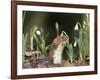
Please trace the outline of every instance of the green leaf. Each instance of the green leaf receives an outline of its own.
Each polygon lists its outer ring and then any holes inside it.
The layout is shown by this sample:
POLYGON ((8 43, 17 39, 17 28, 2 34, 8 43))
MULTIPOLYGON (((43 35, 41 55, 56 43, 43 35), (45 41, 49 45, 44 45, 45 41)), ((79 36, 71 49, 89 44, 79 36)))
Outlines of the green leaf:
POLYGON ((66 49, 66 52, 68 56, 71 63, 73 62, 74 54, 73 47, 71 43, 70 44, 66 44, 66 46, 68 49, 69 50, 66 49))

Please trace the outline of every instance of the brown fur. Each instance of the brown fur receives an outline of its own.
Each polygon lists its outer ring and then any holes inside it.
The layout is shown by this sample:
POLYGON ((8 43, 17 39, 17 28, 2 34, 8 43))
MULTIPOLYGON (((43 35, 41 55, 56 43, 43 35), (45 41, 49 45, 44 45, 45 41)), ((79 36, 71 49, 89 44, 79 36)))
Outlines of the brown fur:
POLYGON ((65 42, 66 40, 66 43, 69 43, 69 36, 63 35, 64 36, 60 36, 62 35, 58 36, 53 40, 50 50, 49 54, 49 58, 52 63, 53 60, 54 52, 57 48, 58 46, 61 42, 65 42))

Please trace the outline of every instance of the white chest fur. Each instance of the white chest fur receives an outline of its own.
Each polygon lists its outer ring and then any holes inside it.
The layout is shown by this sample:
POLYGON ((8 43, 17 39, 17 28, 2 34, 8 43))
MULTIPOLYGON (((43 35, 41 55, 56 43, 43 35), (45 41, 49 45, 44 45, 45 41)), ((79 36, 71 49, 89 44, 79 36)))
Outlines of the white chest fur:
POLYGON ((53 60, 54 58, 53 63, 56 64, 61 64, 62 57, 62 53, 64 48, 64 43, 60 43, 57 48, 54 52, 54 55, 53 58, 54 56, 53 60))

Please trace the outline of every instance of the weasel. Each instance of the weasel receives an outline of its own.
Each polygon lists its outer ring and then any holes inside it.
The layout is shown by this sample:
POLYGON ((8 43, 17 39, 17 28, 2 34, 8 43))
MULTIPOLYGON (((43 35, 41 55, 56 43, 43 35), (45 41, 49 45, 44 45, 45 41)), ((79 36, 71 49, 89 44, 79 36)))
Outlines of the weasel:
POLYGON ((57 36, 52 42, 49 54, 49 58, 52 64, 61 64, 62 57, 62 53, 64 48, 67 43, 69 44, 69 37, 66 32, 62 31, 61 35, 57 36))

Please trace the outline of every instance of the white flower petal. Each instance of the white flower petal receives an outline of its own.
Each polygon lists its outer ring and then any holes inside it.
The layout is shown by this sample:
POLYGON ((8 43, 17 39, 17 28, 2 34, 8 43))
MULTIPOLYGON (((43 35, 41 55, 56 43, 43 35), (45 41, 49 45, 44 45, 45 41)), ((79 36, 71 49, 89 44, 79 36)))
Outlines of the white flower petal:
POLYGON ((76 40, 74 43, 74 47, 78 46, 77 45, 76 40))
POLYGON ((86 21, 83 21, 83 24, 86 25, 86 21))
POLYGON ((78 24, 76 24, 74 30, 78 30, 78 24))
POLYGON ((85 25, 83 25, 84 30, 85 29, 85 25))
POLYGON ((36 32, 37 35, 40 35, 41 33, 38 29, 36 32))

